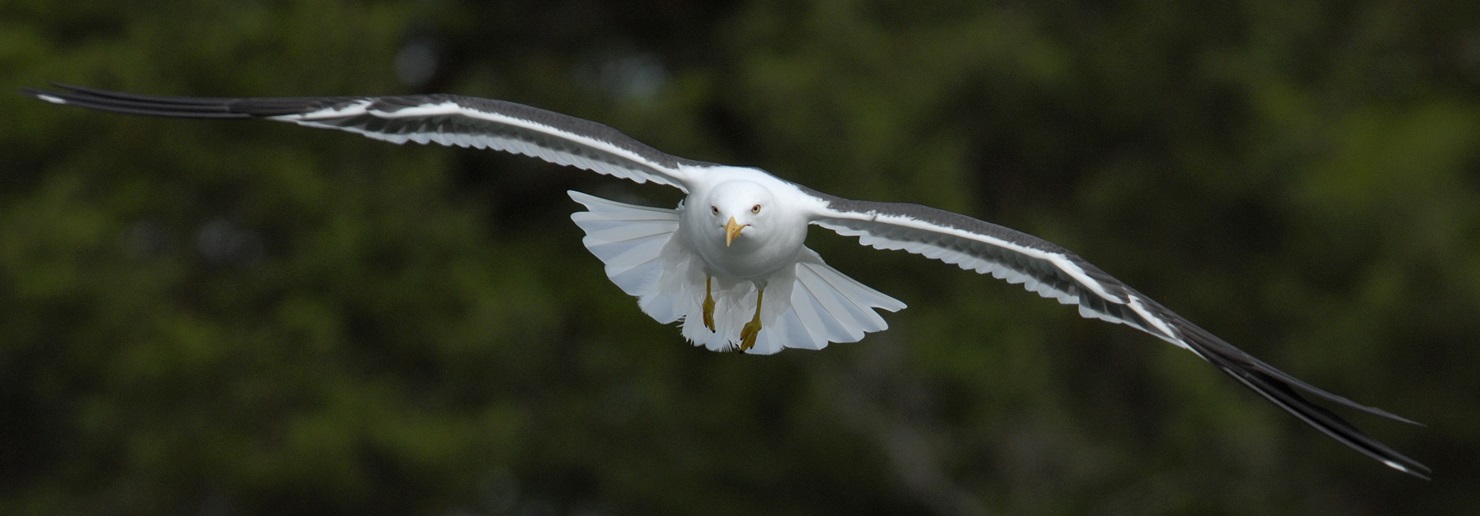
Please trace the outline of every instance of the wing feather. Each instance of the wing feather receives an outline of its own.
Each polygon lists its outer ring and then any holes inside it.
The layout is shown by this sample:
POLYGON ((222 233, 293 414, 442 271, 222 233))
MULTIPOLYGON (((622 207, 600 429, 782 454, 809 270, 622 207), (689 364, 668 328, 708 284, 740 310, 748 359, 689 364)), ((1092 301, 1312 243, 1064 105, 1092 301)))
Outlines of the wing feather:
POLYGON ((24 90, 29 94, 49 102, 128 114, 183 118, 232 119, 262 118, 313 127, 343 130, 394 143, 409 142, 497 150, 539 158, 552 163, 580 168, 641 183, 650 181, 687 191, 690 174, 715 165, 665 154, 603 124, 511 102, 445 94, 366 97, 270 97, 220 98, 141 95, 57 84, 58 91, 24 90))
POLYGON ((1078 306, 1081 316, 1124 324, 1191 351, 1252 390, 1328 436, 1395 469, 1427 479, 1428 468, 1381 443, 1338 416, 1301 396, 1301 392, 1356 410, 1399 421, 1417 424, 1380 409, 1365 406, 1305 383, 1245 353, 1153 301, 1068 250, 1031 235, 955 213, 919 205, 854 201, 804 189, 820 206, 813 222, 846 236, 857 236, 862 244, 882 249, 904 250, 1021 285, 1042 296, 1078 306))

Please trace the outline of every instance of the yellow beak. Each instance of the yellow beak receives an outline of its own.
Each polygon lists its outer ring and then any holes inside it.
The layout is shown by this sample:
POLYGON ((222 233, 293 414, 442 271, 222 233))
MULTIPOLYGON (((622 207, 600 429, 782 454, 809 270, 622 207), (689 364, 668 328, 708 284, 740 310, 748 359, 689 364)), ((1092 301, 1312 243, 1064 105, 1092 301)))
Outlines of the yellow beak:
POLYGON ((731 217, 725 226, 726 232, 726 243, 727 247, 731 245, 732 241, 738 236, 746 225, 739 224, 734 217, 731 217))

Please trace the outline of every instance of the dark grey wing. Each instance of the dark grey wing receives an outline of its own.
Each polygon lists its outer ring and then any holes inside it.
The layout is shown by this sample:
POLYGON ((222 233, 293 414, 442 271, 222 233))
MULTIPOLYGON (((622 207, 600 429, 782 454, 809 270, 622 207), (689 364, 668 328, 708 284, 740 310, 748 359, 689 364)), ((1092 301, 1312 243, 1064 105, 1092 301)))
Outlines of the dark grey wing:
POLYGON ((56 84, 58 91, 24 90, 28 94, 49 102, 128 114, 186 118, 223 119, 262 118, 313 127, 339 129, 394 143, 414 142, 489 149, 521 154, 639 182, 653 181, 686 190, 689 173, 715 165, 665 154, 603 124, 511 102, 443 94, 402 96, 210 98, 139 95, 56 84))
POLYGON ((1031 291, 1066 304, 1077 305, 1081 315, 1130 326, 1195 353, 1267 399, 1336 440, 1395 469, 1426 479, 1429 469, 1371 437, 1338 416, 1304 398, 1302 392, 1356 410, 1412 424, 1416 423, 1376 408, 1361 405, 1308 384, 1245 353, 1153 301, 1064 248, 1034 236, 952 212, 911 204, 852 201, 805 189, 824 206, 815 215, 814 223, 843 235, 859 237, 860 243, 881 249, 902 250, 932 258, 1021 285, 1031 291))

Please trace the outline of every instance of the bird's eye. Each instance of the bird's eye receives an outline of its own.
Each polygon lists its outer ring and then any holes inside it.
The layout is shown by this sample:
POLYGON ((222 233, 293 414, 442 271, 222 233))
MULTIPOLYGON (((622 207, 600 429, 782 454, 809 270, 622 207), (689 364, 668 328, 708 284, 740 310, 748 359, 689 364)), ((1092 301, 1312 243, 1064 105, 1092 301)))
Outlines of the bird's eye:
POLYGON ((750 210, 752 214, 758 214, 761 209, 761 205, 760 204, 756 204, 750 210))
POLYGON ((718 215, 719 213, 717 206, 713 205, 711 207, 711 213, 714 215, 718 215))

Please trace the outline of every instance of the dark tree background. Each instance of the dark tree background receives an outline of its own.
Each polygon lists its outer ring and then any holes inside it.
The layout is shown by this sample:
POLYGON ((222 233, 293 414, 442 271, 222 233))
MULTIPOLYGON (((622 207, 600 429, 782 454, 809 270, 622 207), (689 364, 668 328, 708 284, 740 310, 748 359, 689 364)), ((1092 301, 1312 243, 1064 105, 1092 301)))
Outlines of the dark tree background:
POLYGON ((280 124, 145 119, 60 108, 15 94, 0 95, 0 506, 5 514, 1156 514, 1160 513, 1457 514, 1475 512, 1480 428, 1480 5, 1471 0, 1158 2, 676 1, 77 2, 9 0, 0 5, 0 91, 63 82, 149 93, 219 96, 450 92, 514 100, 605 122, 678 156, 761 167, 839 196, 930 203, 1038 234, 1067 246, 1231 342, 1312 383, 1429 424, 1422 429, 1348 413, 1362 427, 1434 468, 1431 483, 1397 474, 1304 426, 1189 354, 1126 328, 1079 319, 1072 309, 953 267, 818 232, 811 244, 840 269, 910 304, 864 342, 762 357, 704 352, 642 314, 582 248, 565 189, 670 206, 676 193, 490 152, 396 145, 280 124))

